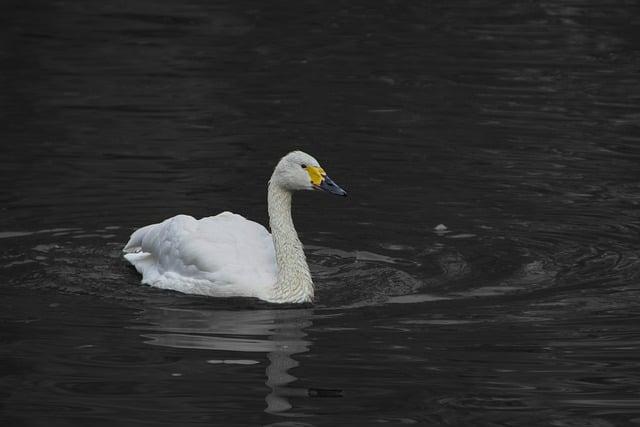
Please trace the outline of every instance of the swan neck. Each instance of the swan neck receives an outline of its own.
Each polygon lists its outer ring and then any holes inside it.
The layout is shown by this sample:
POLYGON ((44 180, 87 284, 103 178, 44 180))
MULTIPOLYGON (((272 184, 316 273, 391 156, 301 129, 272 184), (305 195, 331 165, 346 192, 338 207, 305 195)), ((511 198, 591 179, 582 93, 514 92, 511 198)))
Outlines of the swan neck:
POLYGON ((299 239, 293 223, 291 212, 292 193, 271 181, 268 190, 268 207, 269 219, 275 251, 278 270, 273 299, 274 302, 310 302, 313 298, 314 291, 311 277, 302 244, 299 239))

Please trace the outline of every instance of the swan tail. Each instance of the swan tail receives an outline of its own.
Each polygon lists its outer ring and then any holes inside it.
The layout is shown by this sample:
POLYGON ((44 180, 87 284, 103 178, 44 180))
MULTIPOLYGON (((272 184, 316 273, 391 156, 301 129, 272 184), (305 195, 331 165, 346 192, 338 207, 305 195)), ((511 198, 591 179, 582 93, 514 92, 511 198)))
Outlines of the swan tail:
POLYGON ((137 271, 142 275, 142 283, 153 284, 158 278, 159 274, 154 256, 150 252, 146 252, 143 247, 144 240, 149 234, 158 224, 153 224, 141 228, 135 231, 131 236, 128 242, 123 249, 125 259, 134 266, 137 271))
POLYGON ((132 264, 135 268, 142 276, 142 283, 153 284, 158 275, 157 268, 154 258, 150 253, 142 252, 135 253, 127 253, 123 256, 128 262, 132 264))
MULTIPOLYGON (((124 254, 132 254, 137 253, 142 251, 142 243, 147 233, 153 229, 157 224, 153 224, 141 228, 135 231, 131 236, 128 242, 123 249, 124 254)), ((124 256, 130 261, 132 261, 126 255, 124 256)))

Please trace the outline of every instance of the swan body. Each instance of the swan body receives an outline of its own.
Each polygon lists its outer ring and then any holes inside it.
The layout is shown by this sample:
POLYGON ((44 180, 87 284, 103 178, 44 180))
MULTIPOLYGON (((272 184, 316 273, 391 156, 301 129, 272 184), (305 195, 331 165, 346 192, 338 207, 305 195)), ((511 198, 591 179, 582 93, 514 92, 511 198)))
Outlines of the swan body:
POLYGON ((180 292, 218 297, 254 297, 274 303, 300 303, 313 301, 314 292, 313 284, 302 246, 292 221, 291 212, 292 192, 300 190, 320 190, 339 195, 347 195, 326 174, 313 157, 300 151, 294 151, 281 159, 275 169, 268 186, 268 209, 272 235, 261 225, 236 214, 225 212, 198 220, 188 215, 178 215, 159 223, 143 227, 134 232, 124 249, 124 257, 142 274, 142 282, 159 288, 175 290, 180 292))
POLYGON ((125 257, 143 276, 142 282, 161 288, 174 290, 186 293, 214 296, 244 296, 268 299, 270 288, 275 284, 277 275, 275 252, 271 235, 262 225, 229 212, 224 212, 215 216, 203 218, 199 220, 187 215, 177 215, 158 224, 149 225, 134 232, 125 249, 125 257))

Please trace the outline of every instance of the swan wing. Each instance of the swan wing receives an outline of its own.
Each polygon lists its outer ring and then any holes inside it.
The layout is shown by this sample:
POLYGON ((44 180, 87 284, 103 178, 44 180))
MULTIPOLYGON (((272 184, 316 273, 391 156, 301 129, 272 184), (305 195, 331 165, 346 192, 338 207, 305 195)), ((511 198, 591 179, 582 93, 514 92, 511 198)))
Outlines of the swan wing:
POLYGON ((215 296, 250 296, 264 298, 275 283, 277 272, 273 243, 270 233, 261 225, 231 212, 224 212, 218 215, 197 220, 189 215, 179 215, 168 219, 160 223, 143 227, 133 233, 124 250, 126 259, 133 264, 142 275, 142 282, 154 286, 183 292, 215 296))

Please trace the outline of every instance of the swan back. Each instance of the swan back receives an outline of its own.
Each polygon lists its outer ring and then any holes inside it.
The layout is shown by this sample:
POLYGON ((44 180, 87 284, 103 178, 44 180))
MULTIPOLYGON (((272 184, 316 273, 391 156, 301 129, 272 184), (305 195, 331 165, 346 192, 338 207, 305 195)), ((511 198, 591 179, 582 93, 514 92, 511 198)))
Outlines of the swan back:
POLYGON ((212 296, 249 296, 267 299, 272 294, 277 274, 274 246, 271 235, 263 226, 239 215, 228 212, 224 212, 218 215, 197 220, 191 216, 179 215, 168 219, 160 223, 144 227, 133 233, 129 242, 125 247, 126 257, 142 275, 142 282, 161 288, 212 296))

